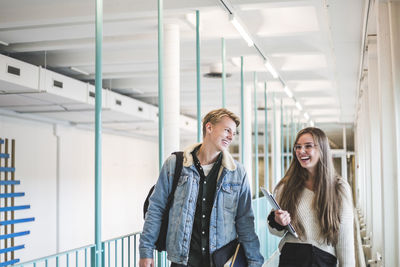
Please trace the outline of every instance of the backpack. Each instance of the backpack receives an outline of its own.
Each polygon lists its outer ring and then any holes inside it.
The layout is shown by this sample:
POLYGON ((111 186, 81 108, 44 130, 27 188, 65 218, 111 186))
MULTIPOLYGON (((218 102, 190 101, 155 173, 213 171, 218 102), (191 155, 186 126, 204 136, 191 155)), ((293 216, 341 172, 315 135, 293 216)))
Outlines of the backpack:
MULTIPOLYGON (((173 180, 172 189, 168 197, 167 203, 162 218, 159 235, 157 240, 155 244, 156 249, 161 252, 166 250, 166 237, 168 229, 169 211, 173 201, 174 195, 179 179, 182 170, 183 164, 183 152, 173 152, 176 156, 176 162, 174 176, 173 180)), ((143 206, 143 210, 144 220, 149 206, 149 199, 154 191, 155 185, 150 189, 143 206)))

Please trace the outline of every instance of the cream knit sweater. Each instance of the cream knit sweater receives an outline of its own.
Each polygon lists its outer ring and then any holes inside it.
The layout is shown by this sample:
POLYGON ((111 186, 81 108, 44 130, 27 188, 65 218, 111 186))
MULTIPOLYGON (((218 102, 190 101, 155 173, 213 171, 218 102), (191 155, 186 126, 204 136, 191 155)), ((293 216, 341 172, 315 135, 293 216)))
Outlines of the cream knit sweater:
POLYGON ((312 202, 314 197, 314 192, 306 188, 303 190, 298 206, 298 217, 305 229, 305 240, 299 240, 285 230, 279 231, 276 229, 268 226, 271 233, 280 237, 284 236, 279 245, 280 251, 286 242, 295 243, 306 243, 311 244, 337 257, 339 262, 339 267, 351 267, 355 266, 354 238, 353 217, 353 213, 351 193, 349 185, 345 182, 345 195, 343 199, 340 230, 337 246, 328 245, 319 235, 320 229, 319 218, 318 220, 317 215, 312 206, 312 202))

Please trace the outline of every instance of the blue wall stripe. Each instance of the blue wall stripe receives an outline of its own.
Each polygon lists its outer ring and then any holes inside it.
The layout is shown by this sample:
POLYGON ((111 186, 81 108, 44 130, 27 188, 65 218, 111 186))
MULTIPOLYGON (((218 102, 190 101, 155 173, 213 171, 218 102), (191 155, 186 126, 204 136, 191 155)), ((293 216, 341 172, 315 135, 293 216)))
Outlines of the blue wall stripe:
POLYGON ((19 197, 23 196, 26 194, 23 192, 19 192, 15 193, 0 193, 0 198, 4 198, 19 197))
POLYGON ((0 212, 11 211, 16 210, 29 209, 30 207, 30 205, 24 205, 22 206, 18 206, 8 207, 4 207, 0 208, 0 212))
POLYGON ((20 184, 20 181, 18 180, 8 180, 6 181, 2 180, 1 182, 0 180, 0 185, 15 185, 20 184))
POLYGON ((21 223, 33 221, 36 219, 33 216, 32 218, 28 218, 20 219, 12 220, 2 221, 1 220, 0 225, 7 225, 21 223))
POLYGON ((0 167, 0 172, 15 172, 15 168, 7 167, 0 167))
POLYGON ((30 231, 22 231, 24 232, 20 232, 3 235, 0 235, 0 240, 6 239, 10 238, 15 237, 26 235, 29 235, 30 233, 30 231))
POLYGON ((25 248, 25 245, 18 245, 20 246, 16 246, 3 249, 0 249, 0 254, 3 253, 5 253, 21 249, 25 248))
POLYGON ((12 260, 5 262, 0 263, 0 267, 2 266, 6 266, 14 264, 19 262, 21 260, 19 259, 15 259, 13 260, 12 260))

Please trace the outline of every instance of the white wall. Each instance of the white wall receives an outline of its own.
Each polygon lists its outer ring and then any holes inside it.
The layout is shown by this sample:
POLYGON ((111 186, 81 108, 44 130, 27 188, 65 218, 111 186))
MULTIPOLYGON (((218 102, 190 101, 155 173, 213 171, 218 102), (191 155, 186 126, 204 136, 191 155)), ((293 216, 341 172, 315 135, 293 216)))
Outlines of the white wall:
MULTIPOLYGON (((21 224, 16 227, 16 231, 21 230, 32 230, 29 236, 16 238, 16 244, 26 244, 26 248, 16 253, 16 257, 24 261, 57 253, 57 247, 62 251, 94 243, 94 133, 72 127, 57 126, 57 132, 52 124, 0 116, 0 138, 16 139, 16 179, 21 180, 21 185, 16 186, 16 192, 22 191, 26 192, 26 197, 17 198, 16 204, 30 204, 32 209, 25 211, 16 211, 16 218, 35 217, 35 222, 21 224)), ((141 230, 143 222, 142 206, 149 189, 155 182, 158 176, 158 151, 157 144, 153 142, 107 134, 103 134, 103 154, 102 158, 103 172, 103 197, 102 202, 103 210, 102 238, 105 240, 141 230)))

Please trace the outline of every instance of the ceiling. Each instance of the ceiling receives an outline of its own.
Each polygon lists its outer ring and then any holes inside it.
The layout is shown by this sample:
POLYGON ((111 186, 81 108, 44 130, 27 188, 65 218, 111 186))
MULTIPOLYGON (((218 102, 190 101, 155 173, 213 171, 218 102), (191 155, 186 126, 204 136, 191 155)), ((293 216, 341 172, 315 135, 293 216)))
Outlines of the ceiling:
MULTIPOLYGON (((201 39, 201 74, 209 73, 210 66, 221 63, 221 37, 226 39, 226 70, 233 75, 227 79, 227 108, 240 113, 240 67, 237 60, 244 56, 245 90, 253 90, 253 74, 257 71, 258 83, 258 106, 263 109, 263 88, 266 80, 269 93, 274 93, 274 98, 282 99, 285 110, 293 110, 295 120, 306 121, 302 113, 307 112, 316 125, 328 130, 338 136, 342 135, 342 125, 352 125, 355 119, 356 97, 359 75, 362 35, 364 0, 312 0, 308 1, 294 0, 238 0, 224 1, 233 9, 235 17, 239 18, 262 52, 267 56, 278 71, 280 76, 303 107, 303 111, 298 111, 293 100, 284 93, 281 81, 274 79, 268 72, 261 57, 254 47, 249 47, 230 22, 228 13, 219 0, 164 0, 164 23, 178 25, 180 33, 180 70, 181 113, 196 118, 196 31, 190 21, 196 9, 200 11, 201 39)), ((95 0, 61 0, 2 0, 0 11, 0 41, 9 45, 0 45, 0 53, 37 65, 41 66, 82 81, 93 83, 95 70, 94 33, 95 0), (87 73, 83 75, 71 67, 87 73)), ((104 0, 103 86, 153 105, 157 105, 158 86, 157 29, 157 1, 121 0, 104 0)), ((222 106, 221 79, 201 78, 202 112, 222 106)), ((259 112, 259 125, 264 124, 263 112, 259 112)))

